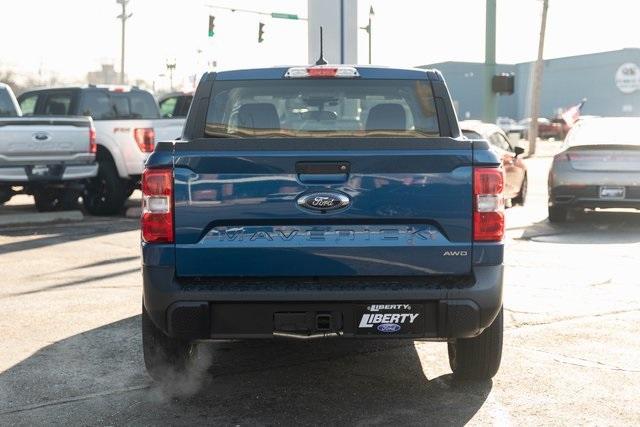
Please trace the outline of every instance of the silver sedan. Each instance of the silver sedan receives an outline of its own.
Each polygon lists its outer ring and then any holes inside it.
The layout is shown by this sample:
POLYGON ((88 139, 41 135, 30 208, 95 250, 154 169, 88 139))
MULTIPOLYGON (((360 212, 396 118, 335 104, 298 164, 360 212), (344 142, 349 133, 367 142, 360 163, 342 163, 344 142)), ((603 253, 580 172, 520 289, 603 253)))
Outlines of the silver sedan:
POLYGON ((591 208, 633 208, 640 209, 640 118, 626 117, 615 118, 593 118, 579 121, 566 136, 564 150, 555 156, 549 174, 548 183, 549 197, 548 207, 550 222, 562 222, 566 221, 569 210, 591 208))

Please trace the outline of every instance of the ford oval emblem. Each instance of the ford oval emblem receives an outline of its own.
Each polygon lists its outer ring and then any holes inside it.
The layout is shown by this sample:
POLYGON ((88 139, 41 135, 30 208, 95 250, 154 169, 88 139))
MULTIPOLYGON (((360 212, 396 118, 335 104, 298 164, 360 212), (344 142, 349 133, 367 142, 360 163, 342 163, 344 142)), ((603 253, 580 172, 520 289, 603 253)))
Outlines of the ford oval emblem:
POLYGON ((37 132, 33 133, 32 138, 35 141, 46 141, 50 139, 51 138, 50 134, 46 132, 40 131, 41 132, 37 132))
POLYGON ((384 323, 377 326, 377 330, 384 333, 393 333, 398 332, 401 328, 400 324, 384 323))
POLYGON ((297 203, 299 207, 313 212, 322 213, 339 210, 345 208, 349 205, 350 201, 349 197, 344 193, 333 191, 324 191, 322 192, 315 192, 304 194, 298 198, 297 203))

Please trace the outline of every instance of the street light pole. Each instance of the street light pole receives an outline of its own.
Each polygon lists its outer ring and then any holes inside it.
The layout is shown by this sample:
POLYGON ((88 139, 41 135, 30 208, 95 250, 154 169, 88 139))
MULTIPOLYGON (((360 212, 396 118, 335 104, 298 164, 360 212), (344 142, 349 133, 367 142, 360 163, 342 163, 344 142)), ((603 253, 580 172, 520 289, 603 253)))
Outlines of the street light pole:
POLYGON ((132 15, 132 13, 126 14, 126 6, 129 0, 116 0, 116 2, 122 6, 122 13, 116 18, 121 20, 121 52, 120 75, 119 80, 121 85, 125 83, 125 40, 126 22, 132 15))
POLYGON ((175 59, 171 60, 173 61, 167 60, 166 64, 166 68, 169 73, 170 83, 170 92, 173 92, 173 73, 176 67, 176 61, 175 59))

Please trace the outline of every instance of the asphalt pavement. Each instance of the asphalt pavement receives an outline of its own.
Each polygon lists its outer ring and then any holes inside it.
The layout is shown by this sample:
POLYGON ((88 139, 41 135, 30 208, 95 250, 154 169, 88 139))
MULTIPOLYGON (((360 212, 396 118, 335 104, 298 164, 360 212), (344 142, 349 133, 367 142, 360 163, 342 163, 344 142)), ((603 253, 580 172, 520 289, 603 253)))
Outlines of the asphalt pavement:
MULTIPOLYGON (((198 364, 187 375, 173 375, 165 384, 154 384, 144 371, 141 351, 140 324, 141 288, 138 223, 135 219, 86 217, 78 221, 22 226, 0 226, 0 270, 4 279, 0 291, 0 329, 2 340, 0 355, 0 425, 65 424, 69 425, 246 424, 300 424, 529 425, 636 425, 640 419, 640 274, 640 211, 592 212, 578 215, 565 225, 550 225, 546 219, 546 176, 556 144, 543 142, 538 156, 528 159, 530 190, 526 206, 507 210, 505 313, 506 329, 502 367, 494 380, 482 383, 456 383, 450 374, 445 344, 407 341, 245 341, 201 345, 198 364)), ((26 196, 13 201, 11 209, 31 212, 26 196)))

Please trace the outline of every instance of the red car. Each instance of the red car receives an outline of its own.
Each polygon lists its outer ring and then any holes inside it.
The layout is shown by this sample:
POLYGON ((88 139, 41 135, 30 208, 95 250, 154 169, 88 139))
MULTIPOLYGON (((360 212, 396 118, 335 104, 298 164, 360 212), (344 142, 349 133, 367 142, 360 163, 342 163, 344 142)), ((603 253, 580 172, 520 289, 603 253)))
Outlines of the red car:
POLYGON ((460 122, 460 127, 464 136, 470 139, 486 139, 491 145, 493 150, 497 152, 501 157, 505 171, 505 200, 507 207, 515 204, 520 205, 524 205, 526 199, 528 182, 526 164, 520 156, 524 153, 524 149, 517 146, 514 147, 509 141, 504 131, 496 125, 472 120, 460 122))
MULTIPOLYGON (((538 137, 544 139, 554 138, 560 140, 562 140, 565 134, 562 123, 555 123, 545 118, 538 118, 538 137)), ((526 118, 518 122, 519 124, 525 126, 524 137, 527 138, 528 132, 529 127, 531 122, 531 118, 526 118)))

